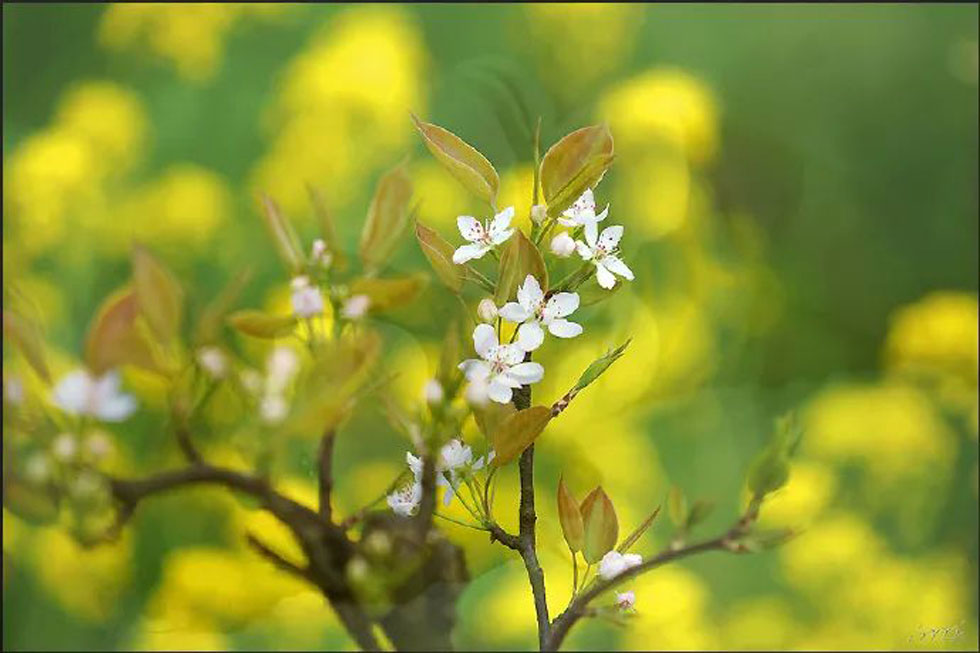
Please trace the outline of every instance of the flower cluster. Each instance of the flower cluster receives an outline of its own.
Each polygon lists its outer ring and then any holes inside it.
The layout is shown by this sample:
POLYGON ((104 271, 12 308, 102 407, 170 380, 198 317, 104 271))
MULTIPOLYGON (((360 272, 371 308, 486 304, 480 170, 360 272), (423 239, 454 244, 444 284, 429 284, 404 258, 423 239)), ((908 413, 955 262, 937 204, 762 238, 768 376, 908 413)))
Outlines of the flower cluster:
POLYGON ((78 369, 64 376, 53 389, 52 396, 54 403, 66 413, 79 416, 90 416, 104 422, 119 422, 125 420, 136 410, 137 405, 133 396, 120 392, 118 372, 112 371, 108 372, 101 376, 95 376, 86 370, 78 369))
MULTIPOLYGON (((446 488, 442 503, 448 507, 456 493, 457 489, 468 475, 483 468, 493 460, 495 453, 491 450, 486 456, 473 460, 472 448, 458 439, 452 439, 441 448, 436 463, 436 486, 446 488)), ((388 495, 387 502, 390 508, 397 514, 404 516, 415 515, 421 501, 421 483, 423 471, 423 459, 406 451, 406 461, 413 476, 413 482, 388 495)))
POLYGON ((510 227, 510 223, 514 216, 514 207, 511 206, 498 213, 486 224, 481 224, 476 218, 469 216, 458 216, 457 225, 461 235, 468 243, 457 248, 453 255, 453 263, 462 264, 468 261, 481 258, 492 249, 508 240, 515 231, 510 227))

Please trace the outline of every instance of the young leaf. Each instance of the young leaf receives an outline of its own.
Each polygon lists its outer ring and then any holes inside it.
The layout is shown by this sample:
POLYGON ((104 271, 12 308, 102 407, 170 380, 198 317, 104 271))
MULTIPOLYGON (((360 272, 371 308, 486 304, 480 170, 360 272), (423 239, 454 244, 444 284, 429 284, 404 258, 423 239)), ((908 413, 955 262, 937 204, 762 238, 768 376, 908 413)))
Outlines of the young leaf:
POLYGON ((581 550, 584 544, 584 526, 581 512, 578 504, 565 485, 563 480, 560 476, 558 487, 557 499, 560 524, 564 538, 572 552, 577 552, 581 550))
POLYGON ((496 455, 493 462, 498 466, 503 466, 518 457, 541 433, 551 418, 551 408, 543 406, 534 406, 529 408, 519 411, 508 417, 494 433, 493 442, 496 455))
POLYGON ((661 507, 659 506, 617 547, 617 551, 624 553, 641 537, 650 526, 659 514, 661 507))
POLYGON ((782 545, 797 535, 796 531, 787 528, 785 529, 759 530, 750 532, 738 538, 737 542, 747 551, 754 553, 773 548, 782 545))
POLYGON ((219 340, 226 316, 244 289, 251 277, 251 272, 250 268, 244 268, 237 273, 202 310, 194 330, 194 342, 198 345, 209 344, 219 340))
POLYGON ((702 500, 696 500, 691 507, 687 515, 686 528, 690 529, 694 527, 705 520, 712 511, 714 507, 713 502, 702 500))
POLYGON ((586 189, 594 187, 600 180, 614 159, 614 147, 612 135, 606 125, 594 125, 577 130, 567 135, 549 149, 544 156, 541 163, 540 179, 549 214, 553 216, 558 215, 572 204, 586 189))
POLYGON ((281 213, 278 207, 272 199, 267 196, 262 195, 264 224, 265 224, 278 254, 292 274, 296 274, 300 272, 303 266, 304 258, 300 247, 299 240, 289 222, 281 213))
POLYGON ((132 248, 131 259, 135 292, 139 307, 147 322, 162 344, 168 344, 174 340, 179 330, 183 312, 184 292, 172 272, 147 250, 144 246, 137 244, 132 248))
POLYGON ((499 176, 490 162, 477 150, 449 131, 436 125, 420 121, 416 116, 412 115, 413 120, 430 152, 459 182, 471 192, 493 206, 499 187, 499 176))
POLYGON ((756 498, 760 498, 780 488, 789 480, 789 465, 786 456, 776 447, 770 446, 759 454, 750 467, 747 478, 747 484, 750 491, 756 498))
POLYGON ((119 365, 130 364, 155 372, 162 372, 151 347, 149 336, 136 320, 140 315, 139 305, 134 291, 127 287, 112 294, 104 301, 93 320, 86 339, 85 356, 87 367, 98 376, 119 365))
POLYGON ((465 276, 465 269, 453 262, 452 258, 454 250, 452 246, 435 231, 417 220, 414 228, 416 237, 423 252, 435 271, 440 280, 452 291, 458 293, 462 286, 465 276))
POLYGON ((524 283, 526 276, 530 274, 536 278, 544 291, 548 289, 548 278, 546 266, 539 250, 520 230, 516 230, 502 251, 499 266, 499 276, 495 293, 495 304, 501 305, 514 298, 518 287, 524 283))
POLYGON ((584 529, 584 536, 582 552, 585 559, 589 564, 594 564, 600 561, 604 555, 615 547, 618 536, 618 522, 614 507, 611 501, 600 486, 590 494, 583 503, 582 514, 584 529))
POLYGON ((332 265, 342 268, 346 263, 346 258, 340 248, 340 244, 336 234, 335 225, 332 215, 328 209, 326 201, 322 193, 311 185, 306 185, 308 190, 316 219, 320 229, 320 233, 333 259, 332 265))
POLYGON ((621 357, 632 340, 628 339, 624 344, 617 348, 609 351, 591 364, 580 377, 573 389, 573 392, 579 392, 597 379, 614 362, 621 357))
POLYGON ((359 254, 366 267, 370 269, 379 267, 389 256, 398 242, 407 224, 411 211, 410 206, 413 190, 406 163, 402 162, 384 174, 378 183, 375 193, 368 210, 368 214, 362 232, 359 250, 359 254))
POLYGON ((12 342, 39 377, 47 383, 51 382, 50 373, 45 360, 40 333, 33 323, 20 315, 5 309, 2 314, 4 335, 12 342))
POLYGON ((370 310, 376 312, 386 311, 404 306, 415 300, 425 285, 425 277, 419 276, 397 279, 362 278, 353 282, 350 287, 351 295, 363 294, 370 298, 370 310))
POLYGON ((490 401, 483 405, 473 407, 473 415, 478 427, 483 434, 489 441, 493 442, 494 436, 504 422, 518 411, 512 403, 504 404, 490 401))
POLYGON ((683 526, 687 523, 688 509, 686 497, 680 487, 674 485, 669 489, 668 500, 668 514, 672 522, 677 526, 683 526))
POLYGON ((256 338, 271 339, 287 335, 295 328, 296 318, 292 316, 271 315, 257 310, 247 309, 234 312, 227 318, 229 325, 242 333, 256 338))

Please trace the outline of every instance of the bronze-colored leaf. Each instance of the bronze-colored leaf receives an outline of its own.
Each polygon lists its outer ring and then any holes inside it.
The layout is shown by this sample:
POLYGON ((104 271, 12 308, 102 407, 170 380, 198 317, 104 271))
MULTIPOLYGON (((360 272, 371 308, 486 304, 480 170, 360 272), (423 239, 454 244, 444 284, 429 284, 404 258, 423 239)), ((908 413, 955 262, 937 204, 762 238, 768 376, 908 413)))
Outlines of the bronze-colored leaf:
POLYGON ((147 250, 144 246, 137 244, 132 248, 131 259, 135 292, 140 309, 151 329, 163 344, 170 344, 178 334, 183 313, 184 292, 176 278, 170 270, 147 250))
POLYGON ((499 176, 490 162, 478 151, 451 132, 434 124, 423 122, 413 115, 413 120, 430 152, 460 183, 476 196, 493 206, 499 187, 499 176))
POLYGON ((550 215, 556 216, 570 206, 586 189, 593 188, 600 180, 614 159, 614 147, 612 135, 605 124, 585 127, 568 134, 550 148, 543 157, 540 170, 541 185, 550 215))
POLYGON ((563 535, 571 551, 576 553, 584 547, 584 525, 581 511, 578 504, 564 483, 563 478, 560 476, 558 487, 557 498, 559 518, 563 535))
POLYGON ((220 339, 221 331, 228 313, 236 302, 250 279, 252 273, 248 267, 239 271, 227 284, 202 310, 194 330, 194 340, 197 345, 203 345, 212 343, 220 339))
POLYGON ((331 266, 342 269, 346 266, 346 257, 341 249, 339 240, 337 236, 333 216, 329 210, 322 192, 311 185, 307 185, 307 188, 321 235, 333 260, 331 266))
POLYGON ((397 244, 407 224, 411 211, 410 203, 413 190, 406 163, 402 162, 384 174, 379 181, 369 207, 367 216, 362 232, 359 250, 359 256, 367 269, 376 269, 387 260, 397 244))
POLYGON ((417 276, 395 279, 364 278, 354 281, 350 287, 351 295, 367 295, 370 299, 369 310, 379 312, 402 307, 414 301, 425 286, 425 276, 417 276))
POLYGON ((454 248, 434 230, 416 220, 415 229, 416 237, 423 252, 441 281, 454 292, 459 292, 465 278, 465 268, 452 262, 454 248))
POLYGON ((262 196, 264 223, 270 235, 277 253, 292 274, 297 274, 302 270, 304 259, 298 238, 291 224, 282 214, 275 202, 267 196, 262 196))
POLYGON ((494 432, 493 441, 496 456, 493 461, 495 465, 502 466, 515 459, 541 434, 551 417, 551 407, 539 406, 534 406, 517 412, 505 419, 499 428, 494 432))
POLYGON ((21 353, 27 362, 43 381, 50 383, 51 379, 44 355, 41 337, 38 328, 28 319, 7 309, 2 312, 4 334, 21 353))
POLYGON ((613 504, 604 491, 600 487, 592 492, 583 504, 582 513, 584 528, 583 556, 589 564, 594 564, 600 561, 604 555, 615 547, 618 536, 618 521, 613 504))
POLYGON ((515 299, 517 288, 522 285, 529 274, 535 277, 544 291, 548 290, 548 278, 546 266, 539 250, 520 230, 516 230, 504 247, 500 257, 499 270, 499 276, 494 299, 498 306, 515 299))
POLYGON ((256 310, 248 309, 234 312, 227 318, 229 325, 242 333, 256 338, 271 339, 284 336, 292 332, 297 322, 294 316, 273 315, 256 310))
POLYGON ((148 327, 142 323, 138 300, 132 288, 127 287, 113 293, 104 301, 92 322, 86 339, 85 358, 90 371, 98 375, 120 365, 131 364, 155 372, 163 372, 153 351, 148 327))
POLYGON ((504 422, 511 416, 515 414, 517 410, 512 403, 502 404, 492 401, 488 401, 483 406, 473 406, 473 415, 479 429, 488 440, 492 442, 494 435, 504 422))

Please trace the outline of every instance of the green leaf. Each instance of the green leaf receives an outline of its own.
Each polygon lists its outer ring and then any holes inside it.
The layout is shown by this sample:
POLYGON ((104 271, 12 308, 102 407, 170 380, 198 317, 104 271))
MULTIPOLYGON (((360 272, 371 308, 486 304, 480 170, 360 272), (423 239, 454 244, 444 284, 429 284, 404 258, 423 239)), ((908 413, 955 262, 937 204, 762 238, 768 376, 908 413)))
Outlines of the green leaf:
POLYGON ((542 159, 540 176, 542 189, 548 206, 549 215, 556 216, 566 209, 586 190, 595 186, 600 180, 614 159, 614 147, 612 135, 606 125, 594 125, 574 131, 563 138, 547 151, 542 159))
POLYGON ((54 522, 59 514, 59 506, 57 494, 49 488, 41 488, 16 480, 5 469, 3 487, 3 507, 32 525, 42 525, 54 522))
POLYGON ((504 247, 501 254, 499 265, 499 276, 495 293, 495 302, 498 306, 513 299, 516 295, 517 288, 522 285, 529 274, 537 279, 543 291, 547 292, 548 286, 548 276, 546 266, 539 250, 520 230, 516 230, 504 247))
POLYGON ((661 508, 660 505, 617 547, 617 551, 624 554, 639 539, 652 524, 660 512, 661 508))
POLYGON ((690 508, 687 517, 686 528, 691 529, 705 520, 710 514, 714 507, 713 502, 702 500, 697 500, 690 508))
POLYGON ((462 185, 475 195, 493 206, 499 187, 499 177, 493 166, 481 153, 448 130, 433 124, 420 121, 416 116, 412 115, 413 120, 430 152, 462 185))
POLYGON ((780 451, 778 447, 769 447, 760 453, 750 467, 747 477, 747 484, 750 491, 756 498, 761 498, 785 485, 789 477, 789 467, 788 460, 784 453, 780 451))
POLYGON ((672 522, 677 526, 684 526, 687 521, 688 509, 686 497, 680 487, 674 485, 669 489, 668 500, 668 514, 672 522))
POLYGON ((607 370, 618 358, 622 356, 632 339, 628 339, 623 345, 613 350, 610 350, 604 355, 592 363, 582 374, 573 389, 573 392, 579 392, 593 382, 607 370))
POLYGON ((560 476, 557 494, 558 513, 563 535, 571 551, 576 553, 584 547, 584 523, 579 505, 575 500, 564 483, 563 478, 560 476))
POLYGON ((7 309, 2 312, 4 334, 22 354, 27 362, 43 381, 50 383, 51 379, 49 370, 46 363, 40 333, 35 324, 26 318, 7 309))
POLYGON ((582 551, 585 559, 589 564, 594 564, 600 561, 604 555, 615 547, 618 536, 618 521, 613 504, 602 488, 598 487, 587 497, 582 506, 582 514, 584 529, 584 538, 582 551))
POLYGON ((424 254, 429 261, 440 280, 452 291, 458 293, 461 289, 465 276, 465 268, 454 263, 452 259, 454 248, 434 230, 416 220, 415 229, 416 237, 424 254))
MULTIPOLYGON (((446 392, 446 396, 454 396, 462 379, 462 373, 458 367, 458 363, 461 358, 461 346, 459 326, 458 320, 452 320, 446 330, 440 355, 437 375, 437 379, 446 392)), ((489 441, 493 432, 484 430, 484 434, 489 441)), ((478 416, 476 423, 480 424, 478 416)), ((499 405, 494 402, 487 402, 499 405)))
POLYGON ((267 196, 262 195, 264 223, 269 233, 277 253, 292 274, 297 274, 302 270, 304 259, 298 238, 291 224, 281 213, 278 207, 272 199, 267 196))
POLYGON ((152 330, 163 344, 170 344, 178 334, 183 313, 184 293, 179 283, 171 271, 147 250, 144 246, 137 244, 132 248, 131 259, 135 292, 140 310, 152 330))
POLYGON ((785 543, 797 535, 797 532, 792 529, 787 528, 783 529, 763 530, 753 531, 739 537, 736 542, 747 551, 755 553, 774 548, 785 543))
POLYGON ((251 270, 246 268, 239 271, 227 284, 202 310, 194 330, 194 340, 197 345, 211 344, 219 340, 227 314, 238 299, 251 277, 251 270))
POLYGON ((85 349, 85 357, 88 368, 96 375, 100 375, 109 370, 120 365, 131 364, 154 372, 163 373, 152 348, 146 324, 139 321, 140 313, 138 301, 132 288, 126 287, 111 294, 100 307, 88 331, 85 349))
POLYGON ((515 459, 541 434, 551 417, 551 408, 543 406, 534 406, 517 412, 505 419, 499 428, 494 432, 493 441, 496 456, 493 461, 495 465, 502 466, 515 459))
POLYGON ((359 250, 360 258, 368 269, 377 268, 388 259, 402 235, 411 213, 410 203, 413 190, 406 163, 402 162, 384 174, 379 181, 369 208, 367 216, 362 232, 359 250))
POLYGON ((409 304, 415 300, 425 285, 425 276, 413 276, 404 278, 394 279, 362 278, 353 282, 350 287, 351 295, 363 294, 370 298, 369 310, 373 312, 380 312, 399 308, 409 304))
POLYGON ((226 318, 230 326, 242 333, 256 338, 271 339, 280 337, 289 334, 295 328, 297 321, 294 316, 271 315, 257 310, 247 309, 234 312, 226 318))

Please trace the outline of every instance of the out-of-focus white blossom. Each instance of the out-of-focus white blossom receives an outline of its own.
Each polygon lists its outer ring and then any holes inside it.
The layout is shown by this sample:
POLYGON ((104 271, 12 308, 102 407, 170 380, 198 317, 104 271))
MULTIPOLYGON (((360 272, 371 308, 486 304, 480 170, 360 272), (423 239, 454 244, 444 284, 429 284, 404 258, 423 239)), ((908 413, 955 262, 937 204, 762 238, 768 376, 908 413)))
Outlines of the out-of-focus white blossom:
POLYGON ((201 368, 205 370, 213 379, 219 379, 224 377, 227 371, 227 358, 224 352, 220 348, 213 346, 205 346, 198 349, 196 356, 197 361, 201 368))
POLYGON ((575 241, 568 233, 563 231, 555 236, 551 241, 550 246, 550 251, 555 255, 561 258, 566 258, 575 252, 576 246, 575 241))
POLYGON ((74 459, 78 453, 78 441, 75 435, 71 433, 61 433, 55 437, 51 444, 51 452, 55 459, 61 462, 68 462, 74 459))
POLYGON ((599 566, 599 573, 600 577, 607 580, 615 577, 627 570, 642 563, 642 556, 635 554, 623 554, 613 550, 607 553, 600 561, 599 566))
POLYGON ((285 345, 278 345, 269 354, 266 362, 267 374, 265 388, 267 394, 281 394, 292 380, 299 368, 299 358, 293 349, 285 345))
POLYGON ((542 204, 537 204, 531 207, 531 218, 534 223, 538 224, 542 224, 547 217, 547 207, 542 204))
POLYGON ((453 255, 453 263, 462 264, 470 260, 480 258, 493 248, 509 239, 515 230, 509 227, 515 211, 513 205, 496 214, 486 227, 472 216, 458 216, 457 221, 458 229, 465 240, 470 241, 456 249, 453 255))
POLYGON ((19 405, 23 403, 24 399, 24 387, 22 381, 16 377, 7 377, 3 383, 3 396, 5 401, 13 405, 19 405))
POLYGON ((489 385, 485 379, 474 379, 468 383, 464 393, 464 398, 470 405, 479 407, 484 406, 489 402, 489 385))
POLYGON ((91 416, 106 422, 117 422, 125 420, 136 410, 137 404, 132 396, 121 392, 119 388, 119 377, 117 372, 111 371, 100 377, 95 377, 85 370, 79 369, 64 376, 54 387, 52 395, 54 403, 64 411, 70 414, 91 416))
POLYGON ((318 287, 311 285, 308 277, 304 276, 296 276, 291 283, 292 288, 291 303, 294 313, 297 317, 306 318, 321 314, 323 312, 324 304, 323 297, 318 287))
POLYGON ((483 359, 468 359, 459 364, 459 368, 471 383, 475 381, 485 381, 488 385, 487 392, 490 399, 499 403, 509 403, 512 397, 512 390, 527 384, 536 383, 543 378, 544 368, 537 362, 524 362, 525 351, 516 345, 499 343, 496 332, 492 326, 480 323, 473 332, 474 349, 483 359))
POLYGON ((500 316, 510 322, 521 324, 518 330, 517 344, 522 350, 527 352, 535 350, 542 344, 544 337, 543 325, 553 335, 563 338, 572 338, 582 333, 582 325, 563 319, 578 309, 580 299, 577 293, 562 292, 554 294, 545 303, 545 296, 537 280, 531 275, 527 275, 523 283, 517 290, 517 302, 509 302, 500 309, 500 316))
POLYGON ((622 611, 627 612, 632 611, 634 608, 636 599, 634 591, 631 590, 623 592, 616 592, 616 604, 622 611))
POLYGON ((241 371, 239 376, 242 386, 249 392, 254 395, 256 395, 261 391, 262 381, 262 377, 260 373, 254 369, 249 368, 241 371))
POLYGON ((83 445, 85 452, 95 460, 101 460, 111 454, 113 447, 112 442, 104 432, 96 431, 89 434, 85 439, 83 445))
POLYGON ((332 262, 332 257, 331 253, 327 251, 327 245, 323 239, 317 239, 312 243, 311 254, 311 260, 322 268, 328 268, 332 262))
POLYGON ((579 254, 583 260, 590 261, 596 266, 596 277, 600 286, 606 289, 611 289, 615 284, 615 274, 632 281, 635 276, 626 264, 616 256, 617 248, 624 231, 622 226, 617 225, 608 227, 597 237, 595 231, 585 230, 586 242, 577 241, 576 246, 579 254))
POLYGON ((422 491, 421 484, 416 481, 397 490, 387 496, 387 504, 396 514, 407 517, 414 515, 418 511, 422 496, 422 491))
POLYGON ((371 300, 368 295, 360 294, 350 296, 345 302, 341 309, 341 314, 345 319, 352 320, 357 320, 362 318, 367 312, 371 304, 371 300))
POLYGON ((430 404, 435 404, 441 402, 444 398, 445 394, 442 386, 437 379, 431 379, 426 382, 423 388, 423 396, 425 401, 430 404))
POLYGON ((606 218, 608 214, 608 206, 599 214, 595 214, 595 203, 592 189, 587 189, 562 215, 558 220, 561 225, 573 228, 583 227, 587 235, 591 232, 593 239, 598 230, 598 223, 606 218))
POLYGON ((23 476, 28 482, 36 484, 42 484, 48 481, 51 477, 52 468, 51 463, 47 455, 43 453, 35 453, 28 458, 25 462, 23 470, 23 476))
POLYGON ((273 425, 281 423, 288 414, 288 405, 284 397, 275 394, 262 397, 259 402, 259 412, 262 419, 266 424, 273 425))
POLYGON ((493 323, 497 318, 498 314, 498 310, 492 299, 488 298, 485 298, 479 302, 477 309, 477 315, 481 322, 488 323, 493 323))

